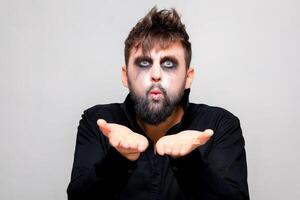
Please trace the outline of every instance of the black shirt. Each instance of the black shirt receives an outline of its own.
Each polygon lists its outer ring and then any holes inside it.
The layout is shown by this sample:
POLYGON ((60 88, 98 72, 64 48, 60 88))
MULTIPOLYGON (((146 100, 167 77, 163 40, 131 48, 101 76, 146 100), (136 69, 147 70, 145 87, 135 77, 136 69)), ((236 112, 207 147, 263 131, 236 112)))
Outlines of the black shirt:
POLYGON ((201 104, 188 103, 189 90, 186 90, 182 103, 185 113, 180 123, 170 128, 166 135, 175 134, 184 130, 196 130, 203 131, 208 128, 214 130, 214 135, 206 144, 196 149, 186 156, 174 159, 167 155, 163 156, 154 153, 154 145, 148 137, 149 146, 136 161, 130 161, 117 152, 115 148, 111 147, 108 140, 99 129, 96 122, 100 117, 111 123, 117 123, 125 126, 138 133, 142 134, 147 137, 137 123, 131 99, 128 95, 124 103, 120 104, 97 105, 84 111, 78 129, 71 181, 67 190, 69 200, 110 199, 133 200, 186 200, 190 199, 209 200, 220 199, 224 200, 249 199, 247 180, 247 167, 243 136, 238 118, 224 109, 201 104))

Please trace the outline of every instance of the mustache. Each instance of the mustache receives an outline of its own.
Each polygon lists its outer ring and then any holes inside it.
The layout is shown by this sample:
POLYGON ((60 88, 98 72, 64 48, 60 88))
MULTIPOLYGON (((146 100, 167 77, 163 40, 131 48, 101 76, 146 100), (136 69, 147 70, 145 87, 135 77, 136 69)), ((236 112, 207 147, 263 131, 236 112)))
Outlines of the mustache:
POLYGON ((160 85, 162 84, 154 84, 148 89, 146 94, 149 95, 150 91, 155 88, 157 88, 162 92, 165 97, 167 94, 166 90, 160 85))

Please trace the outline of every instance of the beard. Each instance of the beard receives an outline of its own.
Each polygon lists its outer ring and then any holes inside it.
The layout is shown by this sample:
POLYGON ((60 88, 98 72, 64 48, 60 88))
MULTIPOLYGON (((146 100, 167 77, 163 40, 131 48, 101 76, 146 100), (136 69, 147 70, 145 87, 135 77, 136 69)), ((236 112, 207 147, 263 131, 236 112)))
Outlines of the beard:
POLYGON ((166 90, 159 84, 152 85, 147 91, 145 96, 146 97, 137 95, 132 88, 130 83, 129 81, 128 87, 129 85, 130 96, 132 101, 133 101, 135 113, 139 119, 151 125, 157 125, 167 120, 166 119, 171 115, 174 110, 180 103, 183 97, 185 88, 183 85, 180 89, 180 90, 177 95, 173 97, 169 97, 167 94, 166 90), (162 98, 158 99, 159 100, 151 99, 150 96, 150 91, 154 88, 159 88, 162 93, 162 98))

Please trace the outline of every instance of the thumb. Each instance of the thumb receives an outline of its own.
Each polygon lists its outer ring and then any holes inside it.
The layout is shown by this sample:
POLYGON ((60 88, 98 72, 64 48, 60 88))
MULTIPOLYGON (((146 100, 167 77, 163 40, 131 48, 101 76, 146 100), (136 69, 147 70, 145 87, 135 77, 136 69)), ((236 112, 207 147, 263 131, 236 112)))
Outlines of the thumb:
POLYGON ((214 133, 215 132, 211 129, 207 129, 202 133, 204 134, 208 137, 211 137, 214 133))
POLYGON ((201 133, 198 138, 198 142, 199 141, 201 145, 205 144, 211 137, 214 133, 213 130, 209 129, 204 130, 206 131, 201 132, 201 133))
POLYGON ((103 119, 98 119, 97 122, 97 124, 102 132, 105 136, 108 136, 111 131, 111 129, 108 123, 103 119))

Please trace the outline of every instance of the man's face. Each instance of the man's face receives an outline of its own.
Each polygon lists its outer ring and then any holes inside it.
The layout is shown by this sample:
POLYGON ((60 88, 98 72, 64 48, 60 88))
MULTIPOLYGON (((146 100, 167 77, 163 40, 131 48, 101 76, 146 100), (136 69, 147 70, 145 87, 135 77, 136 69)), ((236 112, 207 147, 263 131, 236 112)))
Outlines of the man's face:
MULTIPOLYGON (((152 124, 158 124, 166 120, 171 115, 173 110, 180 102, 184 93, 185 88, 188 88, 187 83, 187 70, 185 62, 185 56, 183 46, 178 42, 168 45, 168 48, 164 49, 159 48, 159 45, 154 46, 147 55, 144 55, 141 48, 136 49, 132 49, 126 71, 122 76, 126 76, 125 86, 129 88, 131 97, 134 103, 135 110, 138 117, 147 123, 152 124)), ((124 83, 124 77, 123 78, 124 83)))

